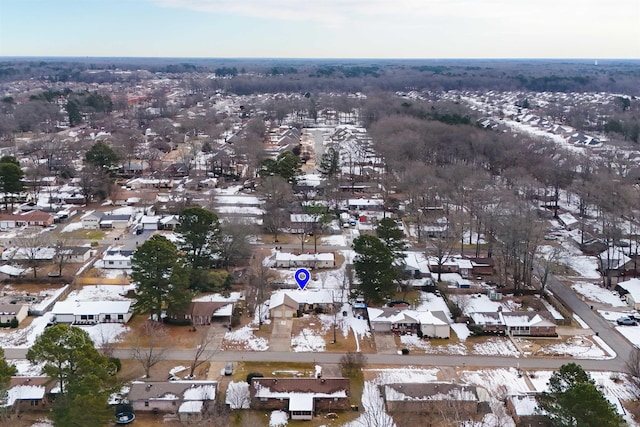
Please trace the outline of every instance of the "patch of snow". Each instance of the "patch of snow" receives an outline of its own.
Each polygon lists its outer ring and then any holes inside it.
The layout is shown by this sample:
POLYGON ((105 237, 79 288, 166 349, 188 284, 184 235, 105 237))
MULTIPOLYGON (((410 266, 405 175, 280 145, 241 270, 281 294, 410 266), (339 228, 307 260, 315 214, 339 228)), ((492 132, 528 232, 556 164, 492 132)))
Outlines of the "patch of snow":
POLYGON ((640 347, 640 326, 616 326, 616 330, 620 333, 630 342, 637 347, 640 347))
POLYGON ((260 337, 256 337, 254 334, 254 329, 249 325, 243 327, 227 333, 225 334, 224 339, 232 343, 241 345, 244 350, 259 351, 266 351, 269 347, 267 339, 260 337))
POLYGON ((573 284, 571 287, 574 291, 592 301, 609 305, 613 307, 623 307, 627 305, 620 298, 617 293, 615 293, 598 285, 590 283, 579 282, 573 284))
POLYGON ((480 355, 497 355, 504 356, 519 357, 520 353, 513 343, 508 338, 488 338, 485 342, 476 344, 473 345, 472 353, 480 355))
POLYGON ((466 324, 460 323, 454 323, 450 325, 451 329, 453 329, 457 336, 459 340, 464 342, 469 337, 471 333, 466 324))
POLYGON ((98 348, 106 344, 118 342, 122 341, 123 335, 129 331, 129 328, 123 324, 119 323, 99 323, 99 324, 88 326, 76 325, 81 329, 87 332, 92 340, 98 348))
POLYGON ((292 338, 291 343, 294 352, 321 352, 325 351, 326 347, 326 343, 323 336, 316 335, 316 331, 308 328, 303 328, 299 335, 292 338))
POLYGON ((67 224, 61 231, 63 233, 68 232, 72 232, 83 228, 81 220, 77 222, 75 222, 67 224))
POLYGON ((589 325, 581 319, 578 315, 574 313, 573 315, 573 319, 584 329, 589 329, 589 325))
POLYGON ((287 425, 288 423, 288 414, 283 411, 277 410, 271 412, 269 423, 269 427, 282 427, 287 425))

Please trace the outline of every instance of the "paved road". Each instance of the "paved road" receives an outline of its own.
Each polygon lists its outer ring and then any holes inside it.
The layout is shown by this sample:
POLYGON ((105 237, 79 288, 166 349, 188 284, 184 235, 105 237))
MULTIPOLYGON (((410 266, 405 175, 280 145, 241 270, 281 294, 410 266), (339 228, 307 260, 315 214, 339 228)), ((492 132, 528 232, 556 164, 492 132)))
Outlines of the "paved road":
POLYGON ((614 327, 614 325, 600 317, 595 310, 591 310, 590 306, 584 302, 577 296, 573 290, 563 284, 557 277, 550 275, 547 282, 547 288, 558 298, 564 302, 566 306, 581 318, 595 332, 615 351, 617 356, 616 360, 623 365, 633 349, 633 345, 628 342, 614 327))

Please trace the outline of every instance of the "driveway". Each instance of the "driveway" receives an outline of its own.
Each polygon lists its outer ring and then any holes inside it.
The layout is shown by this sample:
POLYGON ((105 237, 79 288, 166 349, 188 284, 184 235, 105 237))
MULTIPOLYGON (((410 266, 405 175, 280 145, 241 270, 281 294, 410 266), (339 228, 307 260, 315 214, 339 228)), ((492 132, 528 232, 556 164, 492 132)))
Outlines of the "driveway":
POLYGON ((290 351, 292 326, 293 320, 291 319, 273 319, 272 332, 270 341, 269 346, 269 351, 290 351))
POLYGON ((397 347, 395 341, 394 334, 390 332, 374 332, 374 338, 375 342, 378 355, 379 354, 398 354, 397 347))

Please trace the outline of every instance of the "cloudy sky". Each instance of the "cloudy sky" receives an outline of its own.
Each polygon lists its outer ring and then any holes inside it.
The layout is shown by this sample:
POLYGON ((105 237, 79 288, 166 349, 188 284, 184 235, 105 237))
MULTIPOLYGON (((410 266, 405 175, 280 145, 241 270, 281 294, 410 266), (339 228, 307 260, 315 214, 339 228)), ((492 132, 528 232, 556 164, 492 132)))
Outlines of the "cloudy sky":
POLYGON ((0 56, 100 56, 339 58, 640 58, 640 0, 146 0, 0 0, 0 56))

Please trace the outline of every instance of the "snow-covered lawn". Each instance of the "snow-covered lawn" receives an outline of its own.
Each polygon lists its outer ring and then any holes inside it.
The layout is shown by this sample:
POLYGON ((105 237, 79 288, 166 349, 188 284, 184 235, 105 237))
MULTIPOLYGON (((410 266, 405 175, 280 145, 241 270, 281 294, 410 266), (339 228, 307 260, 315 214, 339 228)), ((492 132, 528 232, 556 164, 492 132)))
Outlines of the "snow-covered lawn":
POLYGON ((630 342, 637 347, 640 347, 640 326, 617 326, 616 329, 619 332, 630 342))
POLYGON ((595 284, 583 282, 578 282, 571 286, 574 291, 592 301, 609 305, 613 307, 623 307, 628 305, 621 300, 618 294, 610 290, 595 284))
POLYGON ((290 341, 294 352, 321 352, 326 350, 326 343, 323 336, 325 334, 319 335, 317 330, 307 328, 303 328, 301 332, 290 341))
POLYGON ((47 324, 50 322, 53 315, 50 313, 45 313, 45 315, 35 318, 33 320, 29 326, 23 328, 13 329, 8 332, 0 331, 0 347, 5 348, 28 348, 32 346, 39 335, 41 335, 47 324))
POLYGON ((62 232, 70 232, 81 229, 83 228, 81 220, 76 222, 73 222, 66 225, 61 231, 62 232))
POLYGON ((287 425, 288 423, 288 414, 283 411, 277 410, 271 412, 269 423, 269 427, 282 427, 287 425))
MULTIPOLYGON (((558 262, 567 266, 574 270, 580 277, 591 279, 596 279, 600 278, 600 274, 597 270, 598 266, 598 262, 596 257, 583 255, 581 251, 573 242, 565 240, 561 242, 561 246, 558 258, 558 262)), ((539 251, 542 255, 547 256, 558 249, 556 247, 548 245, 543 245, 539 247, 539 251)))
POLYGON ((266 351, 269 347, 268 340, 264 338, 254 336, 254 328, 250 325, 248 325, 225 334, 224 339, 225 343, 222 345, 226 348, 231 347, 235 350, 266 351))
POLYGON ((125 333, 127 333, 130 329, 122 323, 100 323, 92 326, 76 326, 87 332, 96 346, 97 348, 109 343, 113 343, 121 341, 125 333))
POLYGON ((346 240, 344 236, 342 235, 331 235, 333 236, 322 237, 319 242, 320 244, 328 246, 347 246, 346 240))
POLYGON ((520 354, 518 350, 510 340, 506 338, 496 338, 488 338, 485 342, 474 344, 471 353, 479 355, 494 355, 518 357, 520 354))
POLYGON ((576 336, 570 338, 564 342, 542 347, 540 352, 547 355, 558 356, 571 356, 576 359, 609 359, 616 356, 612 356, 602 349, 596 341, 587 336, 576 336))

